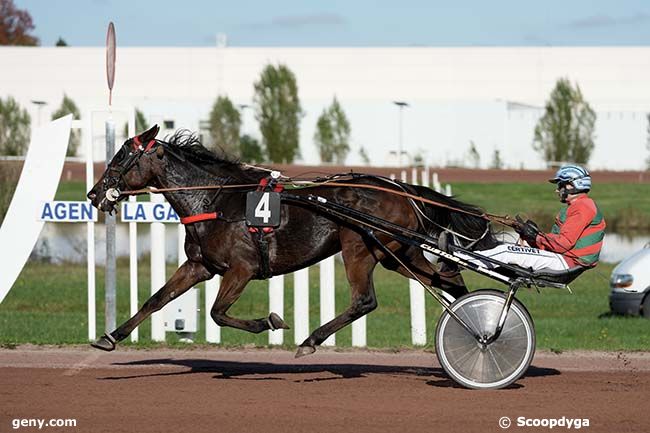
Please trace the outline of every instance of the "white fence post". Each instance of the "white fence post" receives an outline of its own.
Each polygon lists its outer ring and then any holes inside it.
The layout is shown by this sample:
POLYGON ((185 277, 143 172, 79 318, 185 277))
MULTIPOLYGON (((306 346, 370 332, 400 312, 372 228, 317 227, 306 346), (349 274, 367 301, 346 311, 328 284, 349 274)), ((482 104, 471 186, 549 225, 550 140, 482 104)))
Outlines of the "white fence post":
POLYGON ((211 309, 217 297, 221 279, 220 275, 216 275, 211 279, 205 282, 205 324, 206 342, 211 343, 221 343, 221 336, 220 327, 215 323, 210 314, 211 313, 211 309))
POLYGON ((357 347, 366 347, 367 343, 367 314, 352 322, 352 346, 357 347))
MULTIPOLYGON (((331 256, 320 262, 320 321, 321 325, 325 324, 335 317, 335 267, 334 256, 331 256)), ((323 346, 335 346, 335 334, 333 334, 322 343, 323 346)))
POLYGON ((442 190, 439 180, 438 175, 435 171, 432 176, 432 186, 435 191, 440 193, 442 190))
MULTIPOLYGON (((137 223, 134 221, 129 223, 129 247, 130 255, 129 253, 130 289, 130 312, 132 318, 137 313, 138 309, 138 265, 137 236, 137 223)), ((137 327, 131 332, 131 342, 137 342, 139 338, 139 328, 137 327)), ((129 202, 136 203, 136 197, 134 196, 129 196, 129 202)))
MULTIPOLYGON (((165 283, 165 261, 166 257, 165 250, 165 227, 164 223, 158 222, 150 223, 151 249, 151 295, 155 294, 165 283)), ((154 341, 165 341, 165 332, 163 310, 151 314, 151 339, 154 341)), ((164 202, 163 196, 158 194, 151 194, 151 201, 155 203, 160 203, 164 202)))
POLYGON ((452 196, 452 188, 450 184, 446 184, 445 187, 445 195, 450 196, 452 196))
POLYGON ((411 311, 411 329, 412 343, 415 345, 426 345, 426 325, 425 302, 425 296, 423 287, 416 281, 409 278, 410 309, 411 311))
MULTIPOLYGON (((412 343, 415 345, 426 345, 426 324, 425 301, 425 297, 424 288, 416 281, 409 278, 410 309, 411 311, 411 327, 412 343)), ((415 169, 412 174, 412 180, 413 184, 417 184, 417 172, 415 169)))
MULTIPOLYGON (((90 220, 87 224, 87 297, 88 304, 87 308, 88 318, 88 337, 91 342, 96 339, 96 288, 95 265, 95 235, 94 230, 96 225, 90 220)), ((85 162, 86 188, 89 192, 94 185, 93 143, 91 113, 86 111, 85 116, 84 125, 82 129, 82 136, 85 143, 86 160, 85 162)))
POLYGON ((428 165, 422 170, 421 175, 422 180, 420 184, 426 187, 429 187, 430 185, 429 180, 430 182, 429 171, 429 167, 428 165))
MULTIPOLYGON (((284 314, 284 275, 280 275, 271 278, 269 281, 269 311, 274 312, 283 318, 284 314)), ((283 339, 284 329, 277 329, 279 330, 269 331, 269 344, 279 345, 283 344, 283 339)))
POLYGON ((294 272, 294 341, 296 345, 300 345, 309 335, 309 268, 305 268, 294 272))
POLYGON ((402 170, 400 174, 400 180, 403 182, 407 182, 407 174, 406 170, 402 170))

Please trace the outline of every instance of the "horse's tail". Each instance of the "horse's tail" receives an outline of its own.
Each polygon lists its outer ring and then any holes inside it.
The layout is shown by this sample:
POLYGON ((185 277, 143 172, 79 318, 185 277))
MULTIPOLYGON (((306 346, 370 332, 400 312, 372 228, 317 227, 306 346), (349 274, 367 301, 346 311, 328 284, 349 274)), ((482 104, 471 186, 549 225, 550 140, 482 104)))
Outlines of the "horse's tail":
POLYGON ((425 230, 430 234, 436 234, 447 229, 457 236, 463 245, 473 243, 472 249, 486 249, 494 247, 498 242, 493 234, 488 220, 482 216, 486 213, 481 207, 463 202, 442 194, 423 186, 412 185, 418 195, 428 200, 441 204, 440 207, 426 202, 423 210, 428 220, 428 226, 425 230))

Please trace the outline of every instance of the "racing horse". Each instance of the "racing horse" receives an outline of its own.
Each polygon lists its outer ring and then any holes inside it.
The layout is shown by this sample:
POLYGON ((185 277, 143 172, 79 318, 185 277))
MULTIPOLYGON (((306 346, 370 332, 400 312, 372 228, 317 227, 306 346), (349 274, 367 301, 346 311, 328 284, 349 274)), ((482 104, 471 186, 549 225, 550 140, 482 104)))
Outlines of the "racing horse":
MULTIPOLYGON (((139 311, 116 329, 100 337, 92 346, 107 351, 113 350, 118 342, 126 338, 142 321, 193 286, 218 274, 222 276, 217 298, 210 312, 212 318, 219 326, 228 326, 254 333, 288 327, 281 317, 273 312, 266 318, 242 319, 228 315, 228 310, 238 299, 249 281, 292 272, 312 265, 341 251, 351 291, 351 304, 340 315, 316 329, 298 348, 296 357, 315 353, 316 347, 332 334, 375 309, 377 304, 372 275, 377 264, 411 278, 411 274, 401 264, 404 259, 423 281, 456 297, 468 292, 457 268, 443 269, 427 260, 420 249, 403 245, 380 233, 371 236, 359 228, 304 206, 282 203, 280 224, 273 231, 252 233, 245 221, 246 192, 250 191, 226 187, 240 185, 256 185, 270 176, 268 170, 243 164, 224 155, 217 155, 204 148, 194 134, 182 130, 164 141, 155 138, 160 128, 154 127, 126 141, 110 162, 106 170, 87 196, 100 211, 112 212, 127 195, 118 192, 147 187, 172 190, 162 193, 185 225, 186 238, 184 247, 187 259, 163 286, 143 304, 139 311), (180 189, 189 186, 215 186, 213 189, 180 189), (396 255, 390 257, 386 247, 396 255)), ((314 194, 404 227, 434 236, 447 228, 468 238, 476 238, 474 248, 489 248, 497 244, 486 220, 480 217, 481 209, 435 192, 425 187, 399 183, 364 174, 345 181, 347 186, 338 186, 335 179, 331 183, 290 190, 295 195, 314 194), (404 189, 442 205, 419 204, 392 192, 404 189), (363 188, 363 184, 381 186, 389 191, 363 188)))

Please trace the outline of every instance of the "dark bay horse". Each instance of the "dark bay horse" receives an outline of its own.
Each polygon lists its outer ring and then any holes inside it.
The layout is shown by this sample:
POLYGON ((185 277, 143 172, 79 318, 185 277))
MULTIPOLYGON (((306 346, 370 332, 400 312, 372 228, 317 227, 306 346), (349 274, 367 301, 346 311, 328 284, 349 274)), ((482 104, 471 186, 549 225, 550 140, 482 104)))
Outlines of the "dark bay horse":
MULTIPOLYGON (((267 243, 267 260, 263 263, 258 235, 250 233, 244 219, 246 190, 211 190, 165 192, 164 196, 181 218, 209 212, 219 212, 218 218, 186 224, 185 251, 188 259, 158 291, 146 301, 138 312, 115 330, 96 341, 92 346, 105 350, 114 350, 116 342, 123 340, 147 317, 195 285, 218 274, 223 277, 216 301, 210 312, 215 323, 257 333, 271 329, 288 328, 283 319, 273 312, 267 318, 243 319, 228 316, 228 310, 237 300, 250 280, 289 273, 315 264, 331 255, 341 252, 351 290, 351 303, 345 311, 313 332, 298 348, 297 357, 313 353, 326 338, 377 307, 372 275, 377 263, 406 276, 412 276, 357 227, 351 226, 299 205, 281 204, 281 225, 271 232, 262 235, 267 243)), ((269 175, 268 171, 248 166, 214 154, 203 147, 193 135, 177 133, 167 142, 155 139, 159 127, 155 126, 137 137, 127 140, 112 160, 101 178, 87 195, 98 210, 110 212, 124 196, 114 191, 146 187, 167 188, 186 186, 257 184, 269 175)), ((482 218, 431 205, 415 205, 406 198, 389 192, 331 185, 291 190, 296 195, 314 194, 405 227, 435 236, 444 228, 449 228, 470 238, 481 238, 477 245, 487 249, 496 244, 487 221, 482 218)), ((421 250, 402 245, 379 233, 377 238, 388 248, 413 265, 419 277, 429 284, 438 287, 456 297, 467 291, 458 269, 446 271, 426 260, 421 250)), ((480 209, 437 193, 427 188, 401 184, 412 192, 451 207, 481 214, 480 209)), ((345 182, 376 185, 398 190, 401 186, 388 180, 371 176, 361 176, 345 182)))

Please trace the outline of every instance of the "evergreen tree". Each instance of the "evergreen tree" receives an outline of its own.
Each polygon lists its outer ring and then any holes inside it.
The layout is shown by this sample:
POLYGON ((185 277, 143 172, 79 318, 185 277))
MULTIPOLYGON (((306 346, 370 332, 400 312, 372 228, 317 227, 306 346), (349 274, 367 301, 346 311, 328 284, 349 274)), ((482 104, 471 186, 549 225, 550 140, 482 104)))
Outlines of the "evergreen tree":
POLYGON ((4 100, 0 97, 0 154, 12 156, 24 155, 29 144, 31 119, 27 111, 21 107, 13 97, 9 96, 4 100))
POLYGON ((343 164, 349 151, 350 125, 346 115, 335 96, 332 103, 326 110, 325 108, 318 120, 314 140, 318 148, 321 160, 324 162, 335 162, 338 164, 343 164))
POLYGON ((252 163, 259 163, 264 161, 264 157, 263 150, 258 140, 246 134, 241 137, 239 148, 240 146, 241 159, 242 161, 252 163))
POLYGON ((480 155, 477 150, 474 142, 470 140, 470 148, 468 154, 469 161, 472 168, 479 168, 480 166, 480 155))
POLYGON ((285 65, 267 65, 262 72, 258 81, 254 83, 255 94, 254 98, 256 114, 256 118, 259 124, 264 147, 271 162, 278 163, 292 163, 299 154, 299 122, 303 113, 298 96, 298 89, 295 76, 291 70, 285 65))
POLYGON ((493 155, 492 162, 490 168, 497 169, 502 169, 503 167, 503 162, 500 155, 500 151, 497 149, 495 149, 493 155))
POLYGON ((584 99, 579 87, 573 88, 568 79, 559 79, 556 84, 545 107, 545 113, 536 126, 533 145, 534 149, 538 151, 547 162, 572 162, 586 164, 590 157, 594 147, 594 127, 596 119, 596 113, 584 99))
MULTIPOLYGON (((52 113, 52 120, 57 119, 66 115, 71 114, 73 115, 73 119, 80 120, 80 112, 74 101, 65 94, 60 107, 52 113)), ((66 152, 66 156, 75 156, 80 145, 81 141, 81 131, 78 129, 72 129, 70 135, 68 147, 66 152)))
POLYGON ((233 156, 240 156, 239 144, 240 139, 241 117, 240 113, 227 96, 219 96, 215 102, 211 111, 209 120, 210 124, 210 134, 212 141, 212 150, 218 149, 227 154, 233 156))

